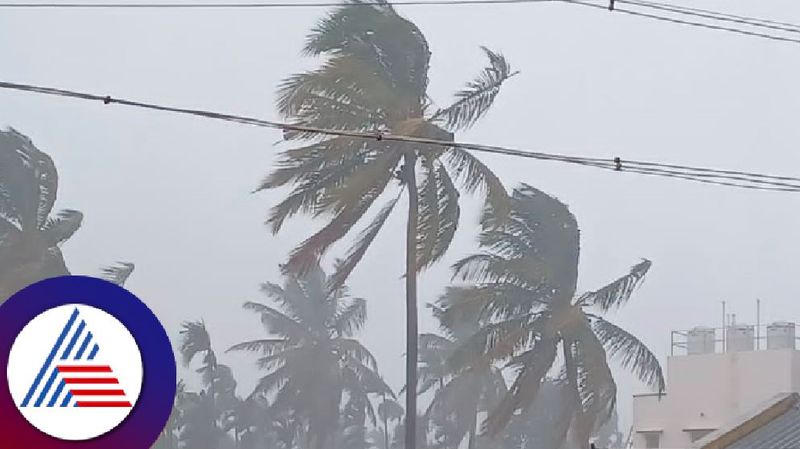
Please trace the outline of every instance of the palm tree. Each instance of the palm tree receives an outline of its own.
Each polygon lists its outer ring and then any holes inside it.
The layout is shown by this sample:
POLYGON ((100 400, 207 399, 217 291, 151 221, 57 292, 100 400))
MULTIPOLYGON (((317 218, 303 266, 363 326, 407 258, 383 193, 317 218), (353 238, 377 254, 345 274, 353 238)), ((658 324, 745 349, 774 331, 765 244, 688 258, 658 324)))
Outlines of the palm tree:
MULTIPOLYGON (((211 345, 211 337, 203 321, 196 321, 194 322, 184 322, 180 332, 181 336, 179 352, 181 354, 184 366, 189 366, 195 358, 202 355, 202 365, 195 371, 202 376, 203 384, 208 387, 208 394, 203 399, 208 401, 208 405, 216 414, 216 398, 217 394, 215 387, 218 367, 217 356, 211 345)), ((216 426, 216 417, 213 424, 216 426)))
POLYGON ((262 284, 262 291, 274 302, 275 306, 255 302, 246 302, 243 308, 258 314, 269 337, 245 342, 232 346, 228 351, 253 351, 261 354, 257 365, 268 373, 259 380, 254 393, 270 398, 272 413, 289 417, 291 422, 300 423, 312 449, 334 448, 338 430, 348 422, 343 417, 352 417, 359 422, 363 414, 374 421, 374 413, 368 395, 393 394, 377 373, 377 363, 371 353, 352 336, 363 326, 366 319, 366 302, 359 298, 350 298, 344 286, 329 291, 327 275, 316 265, 303 275, 288 274, 283 286, 271 283, 262 284))
MULTIPOLYGON (((579 252, 579 231, 575 217, 562 202, 527 185, 514 190, 511 214, 503 218, 502 226, 484 230, 479 237, 482 252, 465 258, 454 265, 456 275, 474 284, 452 289, 440 306, 445 310, 444 321, 450 324, 476 313, 483 326, 453 357, 457 358, 475 351, 484 351, 488 360, 504 360, 516 376, 508 392, 492 413, 488 422, 488 432, 496 436, 516 413, 527 408, 536 397, 543 380, 554 365, 561 366, 560 378, 567 383, 569 394, 571 432, 578 447, 586 447, 593 431, 610 417, 615 407, 616 387, 606 357, 615 359, 649 385, 663 392, 664 382, 661 366, 652 352, 632 334, 604 319, 601 315, 625 305, 652 265, 648 259, 638 263, 625 275, 598 290, 576 295, 579 252)), ((483 218, 486 224, 495 223, 499 218, 489 209, 483 218)))
MULTIPOLYGON (((444 318, 446 311, 435 305, 431 305, 434 317, 439 319, 441 330, 445 335, 423 334, 420 338, 420 395, 432 390, 436 392, 426 414, 437 422, 450 422, 449 431, 441 436, 448 447, 458 448, 466 437, 469 449, 476 449, 478 444, 478 415, 487 412, 494 408, 507 391, 507 387, 501 371, 492 361, 485 358, 482 351, 472 353, 458 352, 459 360, 453 358, 457 351, 479 330, 479 323, 474 319, 461 320, 457 323, 448 322, 444 318)), ((448 290, 439 302, 446 304, 453 302, 448 297, 453 290, 448 290)))
MULTIPOLYGON (((318 133, 285 131, 284 140, 306 142, 283 153, 278 167, 263 181, 258 190, 294 186, 288 197, 272 209, 267 223, 276 234, 288 218, 300 212, 331 218, 323 228, 299 245, 288 258, 287 270, 302 272, 317 263, 322 255, 356 226, 385 192, 394 191, 368 226, 364 227, 331 281, 334 288, 345 281, 381 230, 404 191, 408 194, 405 273, 407 326, 406 371, 408 389, 416 392, 417 336, 417 272, 438 261, 449 247, 460 217, 458 185, 467 192, 483 191, 489 207, 501 214, 508 210, 508 196, 500 180, 482 163, 466 150, 383 140, 385 133, 453 141, 453 132, 470 127, 486 114, 504 82, 514 74, 504 56, 484 48, 490 64, 458 93, 452 106, 434 109, 427 92, 430 54, 428 43, 416 25, 400 16, 386 1, 351 0, 321 21, 309 34, 303 53, 326 58, 320 68, 288 77, 279 90, 278 109, 289 122, 309 127, 376 133, 374 140, 341 137, 323 138, 318 133)), ((416 395, 406 395, 407 433, 415 435, 416 395)))
POLYGON ((403 416, 404 410, 400 404, 395 400, 384 395, 381 402, 378 407, 378 416, 382 425, 382 428, 380 434, 380 441, 382 449, 390 449, 391 439, 389 428, 390 424, 400 421, 403 416))
POLYGON ((0 304, 21 288, 45 278, 69 274, 60 249, 61 244, 71 237, 81 225, 83 214, 75 210, 64 210, 51 217, 51 212, 57 197, 58 177, 56 168, 50 156, 36 148, 29 138, 13 129, 0 130, 0 304))

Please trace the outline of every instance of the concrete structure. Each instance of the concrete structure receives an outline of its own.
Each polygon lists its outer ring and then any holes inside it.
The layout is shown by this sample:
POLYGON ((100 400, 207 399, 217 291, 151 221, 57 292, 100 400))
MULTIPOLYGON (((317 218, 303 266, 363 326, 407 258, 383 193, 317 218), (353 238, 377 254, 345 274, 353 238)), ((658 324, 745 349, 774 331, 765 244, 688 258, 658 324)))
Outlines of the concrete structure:
POLYGON ((653 448, 684 449, 691 448, 697 441, 750 413, 761 404, 781 394, 800 391, 800 351, 795 350, 794 341, 787 345, 784 340, 772 345, 786 349, 749 349, 768 346, 743 340, 748 336, 754 338, 752 328, 739 325, 734 331, 734 336, 726 339, 721 336, 716 342, 733 342, 732 347, 728 348, 721 344, 710 351, 698 349, 699 332, 682 333, 687 342, 680 347, 687 349, 687 355, 674 355, 668 358, 666 370, 667 393, 634 395, 632 444, 634 448, 653 448))

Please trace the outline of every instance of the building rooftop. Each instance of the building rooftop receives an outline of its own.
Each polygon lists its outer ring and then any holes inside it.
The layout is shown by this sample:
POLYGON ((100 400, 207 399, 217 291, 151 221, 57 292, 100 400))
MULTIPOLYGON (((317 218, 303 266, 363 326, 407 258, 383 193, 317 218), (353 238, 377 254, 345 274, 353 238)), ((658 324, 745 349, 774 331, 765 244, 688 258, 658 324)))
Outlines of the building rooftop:
POLYGON ((698 441, 694 448, 699 449, 800 449, 800 396, 796 393, 780 395, 766 402, 740 418, 729 423, 723 428, 710 434, 698 441))
POLYGON ((755 430, 738 441, 726 448, 728 449, 796 449, 800 448, 800 404, 794 404, 790 409, 760 428, 755 430))

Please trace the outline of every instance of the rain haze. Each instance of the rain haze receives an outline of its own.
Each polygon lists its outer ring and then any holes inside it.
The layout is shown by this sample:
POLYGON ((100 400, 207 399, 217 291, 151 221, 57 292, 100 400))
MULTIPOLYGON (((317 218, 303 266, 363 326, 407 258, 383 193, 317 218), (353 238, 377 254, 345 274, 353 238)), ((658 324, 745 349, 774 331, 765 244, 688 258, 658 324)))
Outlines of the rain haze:
MULTIPOLYGON (((458 141, 591 157, 633 159, 794 176, 799 166, 800 62, 797 44, 652 20, 557 2, 501 5, 397 6, 398 12, 418 25, 431 47, 430 94, 436 105, 447 106, 459 89, 487 64, 481 45, 503 54, 518 74, 505 83, 490 112, 471 130, 455 133, 458 141)), ((279 268, 291 250, 324 222, 294 217, 276 237, 265 224, 269 210, 286 196, 288 189, 251 193, 274 166, 279 151, 289 148, 278 130, 64 98, 0 90, 0 124, 18 129, 54 159, 60 175, 57 209, 77 209, 86 214, 81 229, 62 248, 71 273, 92 275, 116 260, 137 264, 127 287, 149 304, 177 343, 182 322, 204 319, 220 357, 234 369, 242 396, 250 393, 260 375, 251 354, 223 352, 232 345, 264 335, 258 316, 241 308, 246 300, 264 301, 258 284, 282 281, 279 268)), ((800 214, 797 193, 747 190, 502 155, 474 153, 496 173, 509 191, 523 181, 565 202, 577 218, 581 240, 579 291, 594 290, 616 279, 644 258, 654 263, 643 284, 611 319, 638 337, 665 363, 670 351, 670 331, 702 325, 721 327, 723 299, 740 322, 755 323, 756 298, 762 302, 761 322, 800 320, 797 285, 800 214)), ((300 55, 307 33, 329 8, 181 10, 4 9, 0 17, 1 81, 43 85, 162 104, 219 111, 280 121, 275 105, 277 88, 288 75, 317 67, 321 59, 300 55)), ((396 392, 404 386, 405 316, 404 248, 406 219, 404 198, 348 282, 352 295, 367 299, 368 319, 358 338, 376 355, 381 373, 396 392)), ((462 220, 447 256, 419 277, 419 305, 434 302, 451 282, 451 264, 476 250, 482 199, 462 194, 462 220)), ((727 0, 696 2, 691 6, 800 23, 800 2, 727 0)), ((629 431, 633 394, 650 390, 623 370, 616 370, 621 431, 629 431)), ((326 269, 347 252, 352 234, 322 259, 326 269)), ((420 332, 436 332, 438 326, 427 308, 420 307, 420 332)), ((189 369, 180 372, 195 389, 200 383, 189 369)))

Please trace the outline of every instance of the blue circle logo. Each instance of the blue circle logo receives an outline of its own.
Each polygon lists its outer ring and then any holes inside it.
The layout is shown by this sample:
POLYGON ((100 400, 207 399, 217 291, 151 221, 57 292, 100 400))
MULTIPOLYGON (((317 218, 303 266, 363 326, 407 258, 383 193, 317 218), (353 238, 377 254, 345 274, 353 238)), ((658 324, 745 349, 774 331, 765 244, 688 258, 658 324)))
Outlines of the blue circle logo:
POLYGON ((119 449, 149 449, 162 431, 172 410, 176 387, 176 367, 174 354, 166 332, 150 309, 134 295, 123 288, 107 281, 83 276, 67 276, 41 281, 22 290, 0 306, 0 359, 6 368, 6 381, 0 389, 0 445, 4 449, 60 449, 67 448, 96 449, 113 447, 119 449))

